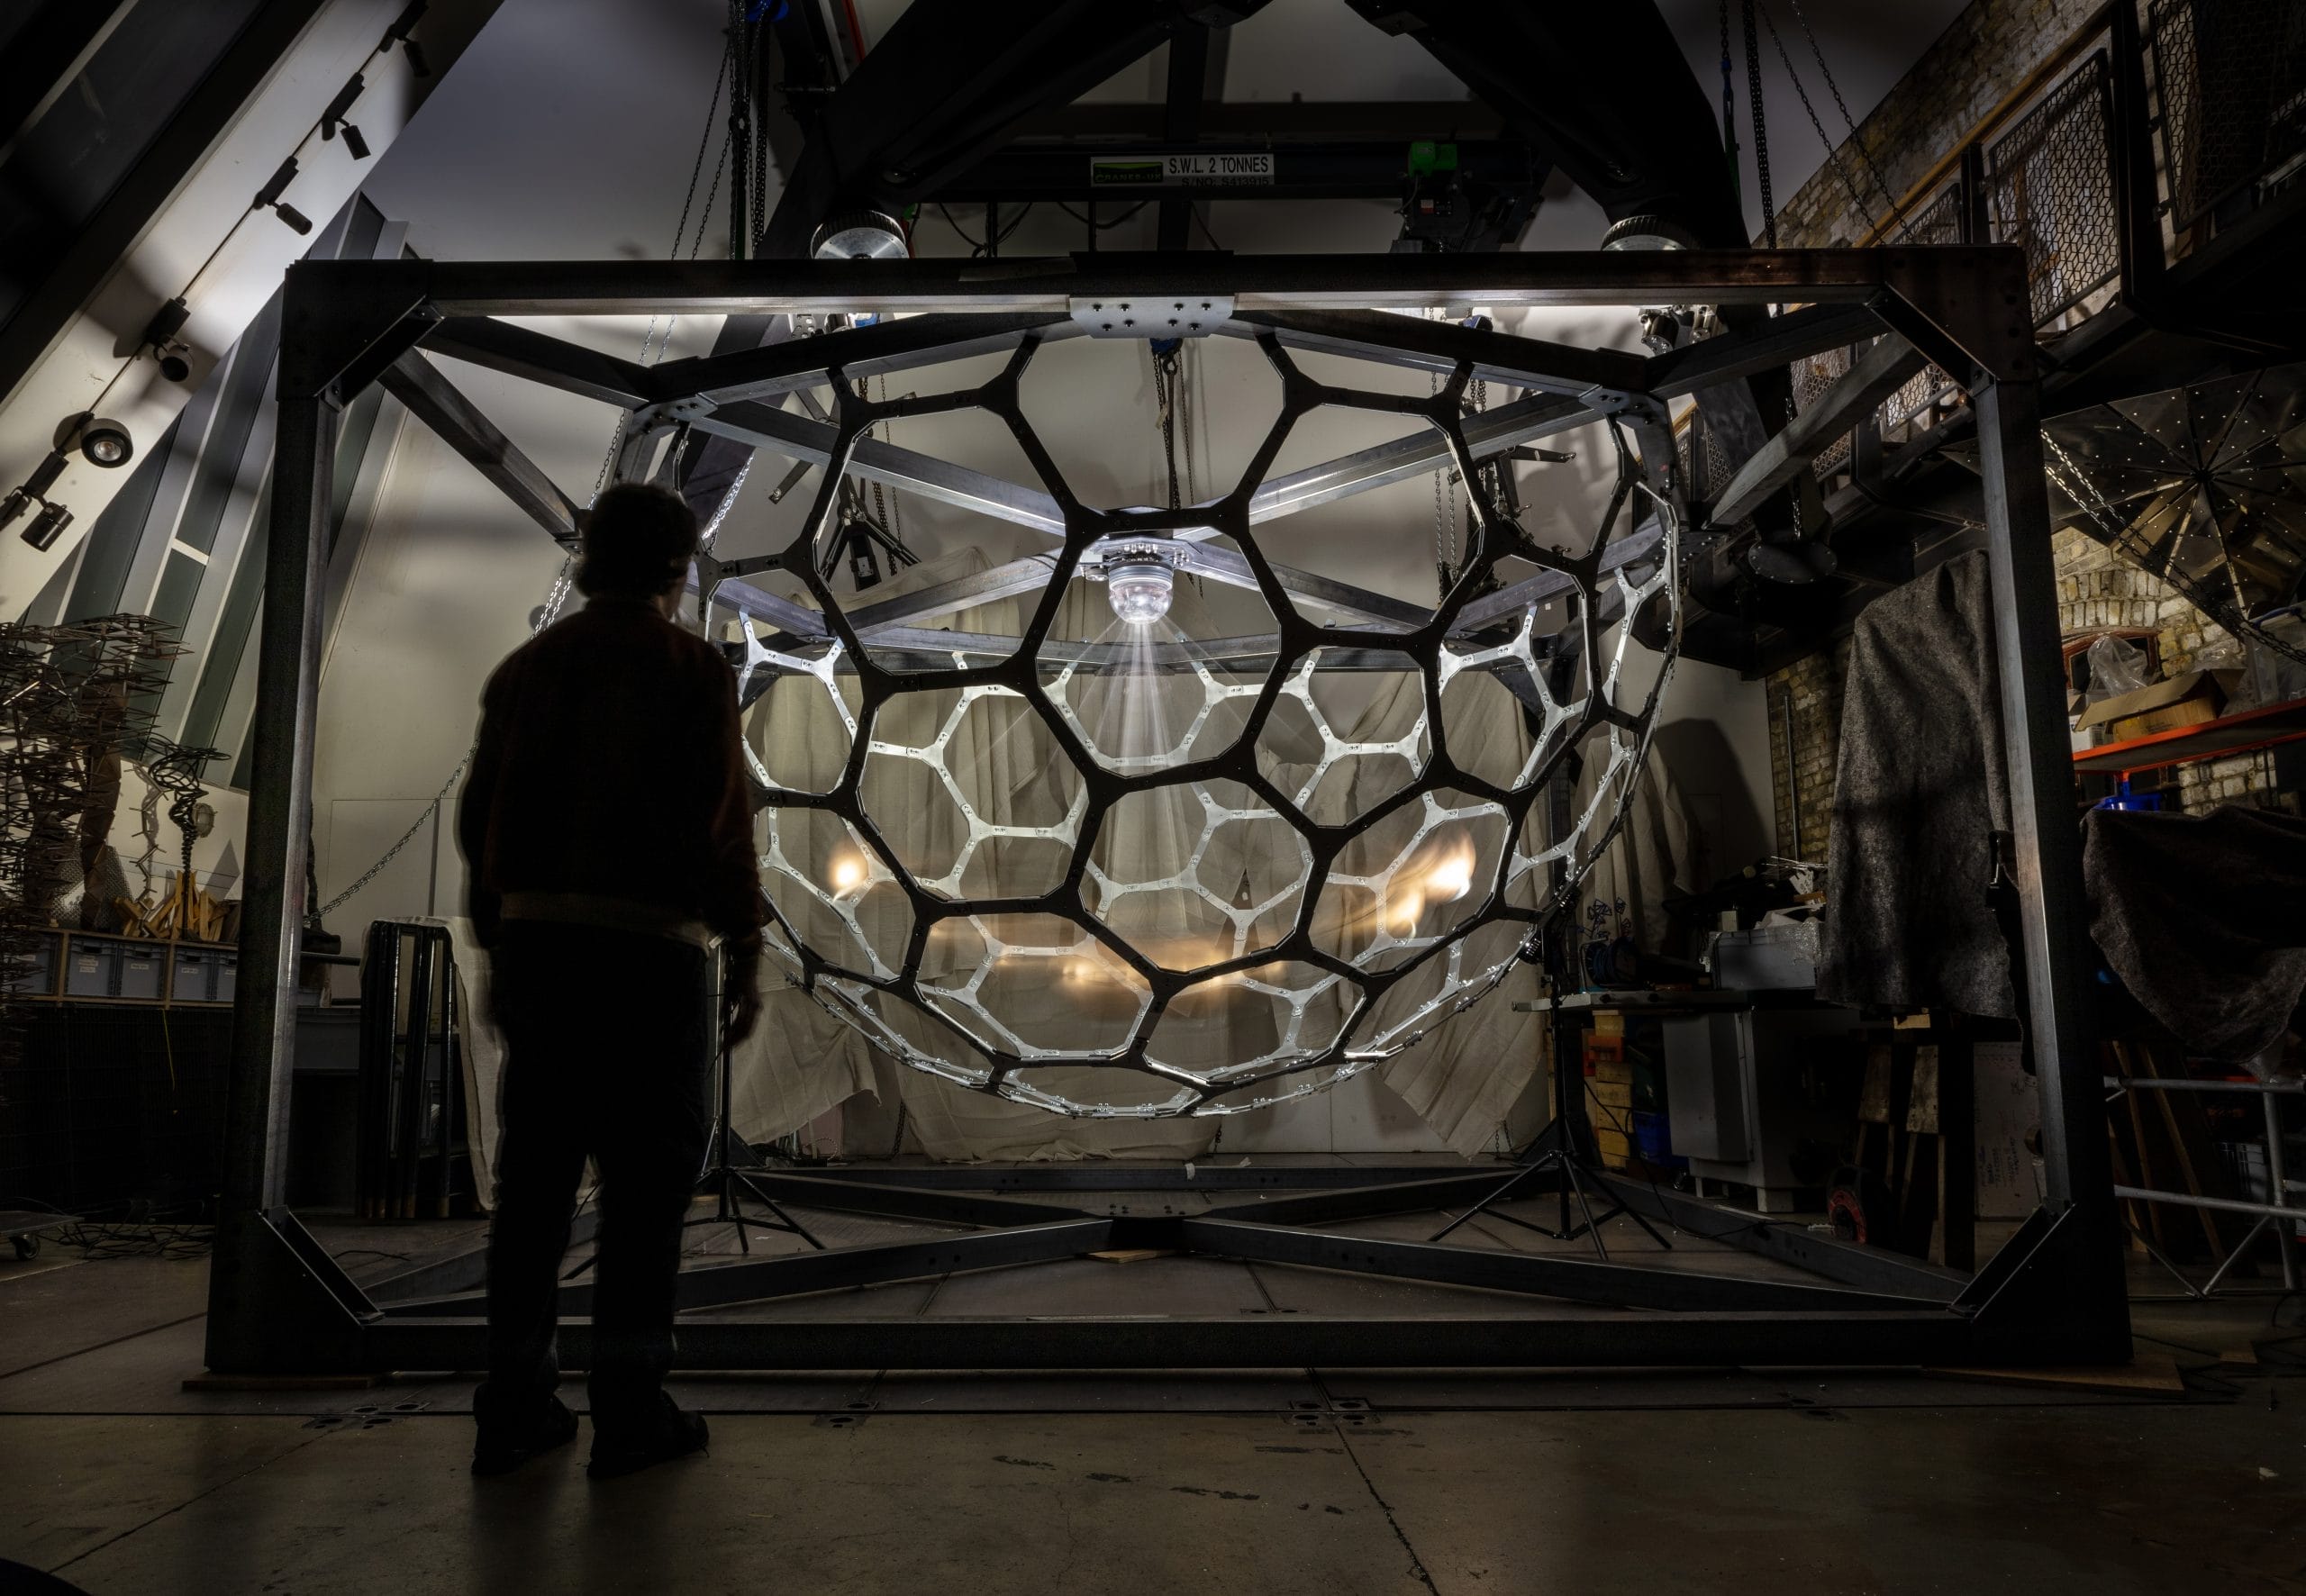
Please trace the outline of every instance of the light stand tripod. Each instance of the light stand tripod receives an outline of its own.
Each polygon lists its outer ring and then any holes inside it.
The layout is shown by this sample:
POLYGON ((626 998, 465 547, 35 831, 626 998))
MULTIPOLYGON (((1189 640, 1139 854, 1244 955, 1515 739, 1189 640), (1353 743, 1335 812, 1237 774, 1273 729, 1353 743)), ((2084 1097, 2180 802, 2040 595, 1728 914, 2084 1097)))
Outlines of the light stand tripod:
POLYGON ((1592 1161, 1591 1131, 1572 1111, 1569 1085, 1571 1071, 1566 1040, 1570 1029, 1565 1020, 1563 982, 1549 960, 1546 967, 1552 1058, 1553 1119, 1515 1156, 1519 1171, 1429 1238, 1437 1243, 1477 1216, 1512 1198, 1523 1186, 1542 1174, 1554 1174, 1559 1203, 1559 1225, 1554 1229, 1498 1210, 1493 1216, 1560 1241, 1590 1235, 1596 1253, 1604 1263, 1609 1256, 1600 1227, 1621 1214, 1632 1219, 1659 1247, 1671 1251, 1671 1243, 1644 1217, 1621 1200, 1607 1199, 1609 1205, 1596 1216, 1593 1204, 1609 1192, 1602 1173, 1592 1161), (1581 1219, 1573 1226, 1571 1206, 1574 1199, 1581 1219))
MULTIPOLYGON (((704 1225, 734 1223, 741 1252, 749 1254, 749 1227, 794 1233, 816 1250, 825 1247, 751 1177, 765 1168, 749 1145, 734 1132, 732 1123, 732 1072, 730 1045, 722 1039, 717 1048, 718 1094, 716 1114, 709 1145, 709 1158, 698 1185, 716 1197, 713 1216, 685 1220, 684 1229, 704 1225), (775 1219, 748 1218, 741 1204, 748 1196, 768 1210, 775 1219)), ((721 1006, 716 990, 714 1003, 717 1033, 721 1006)))

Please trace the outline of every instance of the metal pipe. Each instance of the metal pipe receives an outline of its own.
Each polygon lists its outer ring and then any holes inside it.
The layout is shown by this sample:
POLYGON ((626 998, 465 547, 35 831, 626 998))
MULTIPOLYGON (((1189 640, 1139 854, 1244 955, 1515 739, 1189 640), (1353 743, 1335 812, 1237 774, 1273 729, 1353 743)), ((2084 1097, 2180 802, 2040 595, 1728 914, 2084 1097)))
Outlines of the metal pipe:
POLYGON ((2306 1079, 2279 1082, 2172 1079, 2107 1075, 2103 1082, 2110 1087, 2127 1089, 2224 1093, 2258 1093, 2271 1097, 2280 1095, 2306 1095, 2306 1079))
POLYGON ((2177 1206, 2248 1214, 2273 1219, 2306 1217, 2306 1211, 2282 1203, 2266 1203, 2239 1199, 2216 1198, 2116 1184, 2111 1188, 2115 1197, 2130 1200, 2160 1202, 2177 1206))
MULTIPOLYGON (((2265 1116, 2268 1165, 2268 1188, 2273 1206, 2285 1216, 2291 1211, 2286 1200, 2288 1190, 2279 1115, 2279 1093, 2270 1089, 2260 1093, 2265 1116)), ((2276 1235, 2285 1289, 2298 1290, 2299 1274, 2296 1254, 2296 1229, 2293 1223, 2276 1235)))

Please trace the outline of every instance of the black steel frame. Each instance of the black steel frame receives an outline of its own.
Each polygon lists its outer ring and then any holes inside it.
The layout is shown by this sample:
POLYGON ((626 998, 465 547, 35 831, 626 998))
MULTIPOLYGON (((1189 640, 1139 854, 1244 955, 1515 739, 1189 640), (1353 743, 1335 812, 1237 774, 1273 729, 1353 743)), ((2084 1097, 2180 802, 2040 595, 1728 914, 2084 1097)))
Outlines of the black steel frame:
MULTIPOLYGON (((2046 1204, 1981 1272, 1967 1277, 1608 1175, 1606 1195, 1651 1221, 1802 1267, 1817 1285, 1339 1235, 1318 1226, 1475 1203, 1529 1173, 1512 1164, 1436 1178, 1430 1169, 850 1169, 754 1176, 782 1202, 987 1228, 933 1239, 756 1259, 685 1274, 682 1301, 690 1310, 951 1272, 1053 1260, 1113 1247, 1154 1247, 1561 1298, 1605 1309, 1569 1319, 1433 1319, 696 1320, 682 1329, 680 1364, 692 1368, 1058 1368, 2106 1362, 2129 1356, 2127 1310, 2093 1050, 2078 1002, 2088 967, 2027 284, 2020 251, 2006 247, 1817 251, 1339 257, 1081 257, 1041 261, 559 263, 311 262, 288 274, 224 1192, 212 1278, 207 1360, 218 1371, 279 1373, 477 1367, 484 1361, 477 1258, 431 1266, 384 1303, 352 1283, 281 1203, 315 713, 321 564, 337 414, 369 381, 383 380, 557 540, 573 531, 570 503, 418 352, 420 345, 679 422, 739 415, 745 435, 802 457, 815 444, 758 395, 1008 345, 1037 329, 1062 330, 1080 302, 1159 296, 1221 298, 1224 332, 1275 332, 1424 369, 1466 362, 1530 394, 1491 446, 1503 449, 1620 397, 1687 395, 1876 331, 1966 379, 1979 419, 2029 1023, 2040 1087, 2046 1204), (1809 306, 1652 359, 1357 313, 1448 302, 1493 305, 1697 304, 1809 306), (649 312, 936 312, 896 322, 647 369, 490 318, 649 312), (1190 1216, 1089 1211, 1001 1197, 1001 1190, 1263 1192, 1298 1191, 1190 1216)), ((1434 467, 1409 456, 1338 467, 1301 492, 1332 495, 1434 467)), ((565 1289, 564 1358, 580 1367, 589 1354, 586 1285, 565 1289)), ((919 462, 858 452, 849 468, 917 486, 919 462)), ((1769 442, 1771 471, 1830 443, 1804 428, 1769 442)))

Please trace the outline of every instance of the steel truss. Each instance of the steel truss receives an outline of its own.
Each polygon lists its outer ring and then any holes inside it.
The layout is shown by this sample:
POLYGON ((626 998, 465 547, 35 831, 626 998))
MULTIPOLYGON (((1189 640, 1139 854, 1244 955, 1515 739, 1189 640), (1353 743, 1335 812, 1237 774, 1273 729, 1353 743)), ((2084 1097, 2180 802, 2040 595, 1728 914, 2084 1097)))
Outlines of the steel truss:
MULTIPOLYGON (((1059 1368, 2103 1362, 2129 1356, 2120 1244, 2094 1066, 2078 1002, 2087 967, 2026 278, 2016 248, 1825 251, 1336 257, 1095 257, 1032 262, 306 263, 288 274, 224 1192, 212 1282, 207 1360, 218 1371, 292 1373, 478 1366, 486 1360, 474 1259, 432 1266, 382 1303, 352 1283, 281 1203, 316 701, 321 580, 338 413, 369 382, 382 380, 554 538, 572 536, 570 502, 440 374, 427 351, 503 369, 632 411, 632 436, 685 426, 831 460, 834 428, 772 407, 782 394, 1080 331, 1083 306, 1122 301, 1212 303, 1212 331, 1453 373, 1471 367, 1524 396, 1466 423, 1463 441, 1476 458, 1635 405, 1697 392, 1876 331, 1884 349, 1814 404, 1848 408, 1916 352, 1965 379, 1979 419, 2029 1023, 2039 1083, 2047 1203, 1983 1270, 1967 1278, 1617 1178, 1606 1195, 1648 1219, 1804 1268, 1817 1285, 1346 1236, 1320 1229, 1362 1217, 1466 1206, 1529 1172, 1512 1165, 1436 1179, 1430 1170, 859 1170, 758 1176, 779 1202, 987 1228, 933 1239, 760 1259, 685 1274, 686 1310, 1144 1246, 1563 1298, 1605 1310, 1567 1318, 695 1321, 681 1331, 681 1365, 698 1368, 1059 1368), (1370 313, 1467 301, 1489 305, 1696 304, 1805 307, 1657 358, 1575 348, 1370 313), (511 315, 921 312, 904 320, 649 369, 495 320, 511 315), (1084 1191, 1308 1187, 1191 1217, 1100 1213, 985 1193, 1045 1183, 1084 1191)), ((1253 521, 1434 469, 1441 448, 1424 433, 1265 485, 1253 521)), ((846 469, 1031 525, 1048 510, 1015 485, 867 442, 846 469)), ((1756 484, 1800 467, 1822 441, 1797 422, 1764 445, 1748 474, 1756 484)), ((585 1287, 567 1287, 563 1355, 576 1367, 589 1356, 585 1287)), ((813 612, 736 594, 756 616, 804 637, 813 612)), ((849 618, 897 634, 921 612, 903 602, 849 618)), ((1031 559, 972 581, 1043 585, 1049 568, 1031 559)), ((1458 617, 1469 628, 1529 602, 1515 593, 1458 617)), ((1390 601, 1331 585, 1316 602, 1345 609, 1390 601)))

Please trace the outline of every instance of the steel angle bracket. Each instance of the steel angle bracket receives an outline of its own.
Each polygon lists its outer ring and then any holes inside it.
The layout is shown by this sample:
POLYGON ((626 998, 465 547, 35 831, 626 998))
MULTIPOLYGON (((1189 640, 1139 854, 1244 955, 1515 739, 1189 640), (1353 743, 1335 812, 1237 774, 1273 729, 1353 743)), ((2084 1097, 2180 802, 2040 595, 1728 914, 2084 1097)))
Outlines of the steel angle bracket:
POLYGON ((1067 308, 1075 322, 1089 337, 1105 339, 1169 339, 1206 337, 1219 330, 1233 314, 1235 301, 1230 294, 1203 293, 1122 298, 1072 297, 1067 308))
POLYGON ((288 1209, 278 1206, 220 1224, 211 1270, 215 1303, 206 1328, 204 1359, 207 1368, 218 1374, 294 1373, 310 1374, 367 1372, 366 1326, 381 1316, 374 1302, 288 1209))

